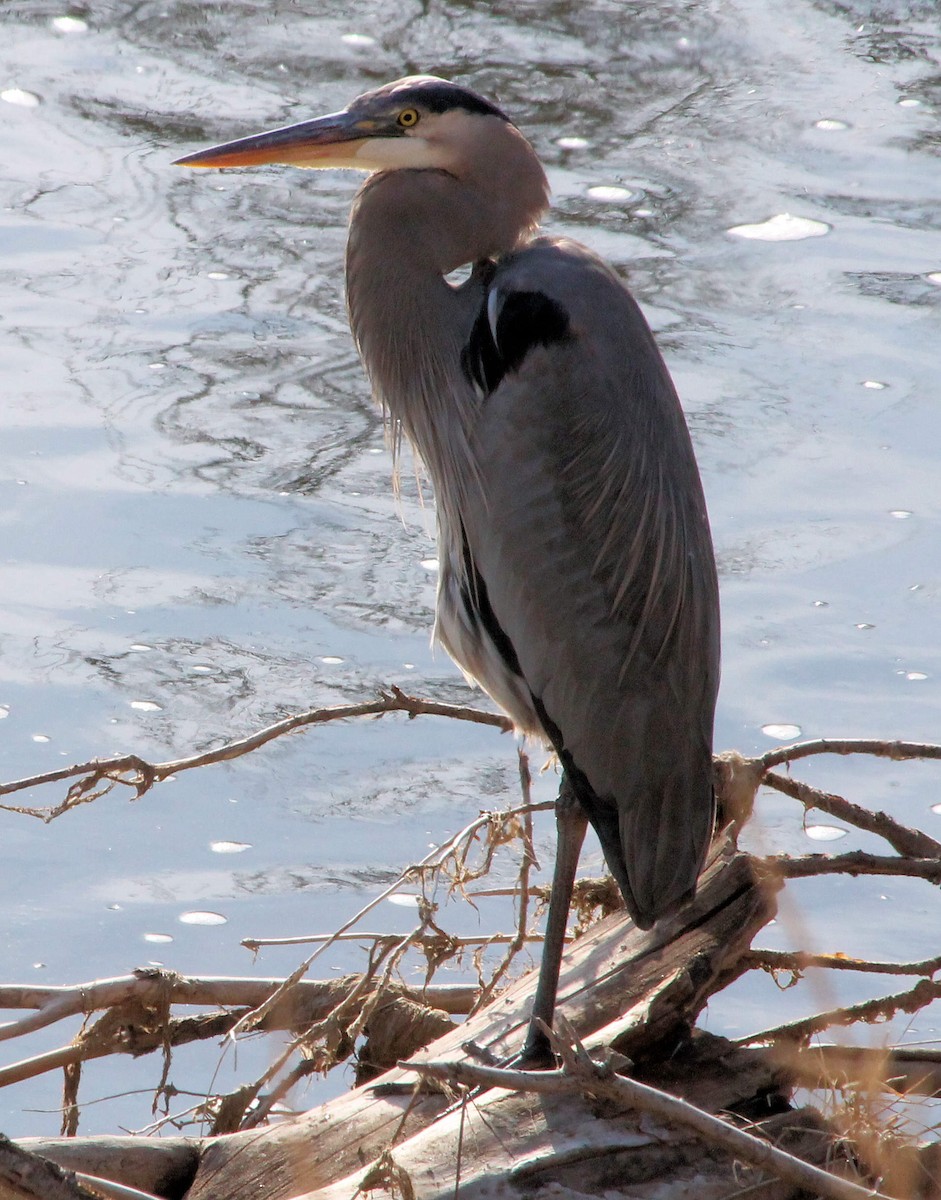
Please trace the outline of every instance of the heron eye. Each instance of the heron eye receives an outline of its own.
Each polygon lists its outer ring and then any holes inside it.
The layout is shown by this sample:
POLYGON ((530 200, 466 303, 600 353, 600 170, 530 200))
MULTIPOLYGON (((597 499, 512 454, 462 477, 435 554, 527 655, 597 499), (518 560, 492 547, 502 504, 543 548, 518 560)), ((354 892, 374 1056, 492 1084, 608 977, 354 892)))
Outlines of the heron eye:
POLYGON ((416 125, 419 120, 419 113, 413 108, 408 108, 401 111, 397 117, 397 121, 400 126, 404 128, 410 128, 416 125))

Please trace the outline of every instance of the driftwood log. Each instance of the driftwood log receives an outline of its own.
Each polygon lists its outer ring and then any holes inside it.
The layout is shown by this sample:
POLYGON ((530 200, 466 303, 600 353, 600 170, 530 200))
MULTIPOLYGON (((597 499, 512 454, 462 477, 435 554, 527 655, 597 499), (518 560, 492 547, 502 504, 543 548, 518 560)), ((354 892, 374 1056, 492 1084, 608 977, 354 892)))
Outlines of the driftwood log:
MULTIPOLYGON (((400 1065, 380 1078, 308 1113, 272 1126, 203 1140, 182 1138, 25 1139, 20 1145, 69 1169, 118 1182, 144 1195, 199 1200, 342 1200, 373 1191, 415 1200, 444 1196, 533 1195, 546 1186, 555 1195, 719 1198, 748 1187, 764 1198, 808 1194, 704 1140, 689 1128, 616 1101, 600 1087, 561 1085, 553 1092, 518 1092, 495 1088, 470 1095, 459 1087, 440 1088, 400 1065)), ((763 1051, 739 1049, 691 1027, 708 998, 738 973, 752 939, 773 914, 775 884, 756 880, 752 859, 726 845, 714 852, 694 903, 676 917, 644 933, 619 913, 600 922, 567 949, 558 1009, 588 1051, 614 1047, 632 1078, 651 1082, 711 1113, 731 1113, 809 1162, 834 1162, 834 1143, 816 1113, 790 1111, 781 1088, 783 1073, 763 1051)), ((412 1057, 414 1063, 508 1061, 521 1047, 535 980, 530 972, 478 1013, 412 1057)))

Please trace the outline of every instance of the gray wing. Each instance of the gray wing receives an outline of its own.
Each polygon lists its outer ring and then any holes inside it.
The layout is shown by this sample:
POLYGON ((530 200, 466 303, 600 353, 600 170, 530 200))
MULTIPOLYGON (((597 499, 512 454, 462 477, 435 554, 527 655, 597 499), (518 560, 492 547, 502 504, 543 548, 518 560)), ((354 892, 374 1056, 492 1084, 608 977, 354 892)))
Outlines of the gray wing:
POLYGON ((489 285, 487 304, 465 349, 464 368, 482 395, 473 449, 480 480, 479 501, 462 514, 468 564, 482 618, 525 683, 544 729, 556 747, 601 840, 605 855, 636 920, 647 926, 691 894, 711 835, 713 816, 711 772, 712 727, 719 668, 718 596, 713 552, 701 484, 685 422, 669 375, 640 310, 617 278, 602 262, 575 243, 542 240, 502 262, 489 285))

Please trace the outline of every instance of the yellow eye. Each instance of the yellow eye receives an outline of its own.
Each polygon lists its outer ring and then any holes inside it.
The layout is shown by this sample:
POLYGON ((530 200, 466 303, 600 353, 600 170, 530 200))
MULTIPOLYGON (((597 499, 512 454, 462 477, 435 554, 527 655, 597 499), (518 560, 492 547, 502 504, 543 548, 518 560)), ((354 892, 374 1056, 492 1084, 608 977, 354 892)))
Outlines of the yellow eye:
POLYGON ((397 118, 397 123, 404 128, 410 128, 415 126, 419 120, 419 113, 413 108, 408 108, 401 111, 397 118))

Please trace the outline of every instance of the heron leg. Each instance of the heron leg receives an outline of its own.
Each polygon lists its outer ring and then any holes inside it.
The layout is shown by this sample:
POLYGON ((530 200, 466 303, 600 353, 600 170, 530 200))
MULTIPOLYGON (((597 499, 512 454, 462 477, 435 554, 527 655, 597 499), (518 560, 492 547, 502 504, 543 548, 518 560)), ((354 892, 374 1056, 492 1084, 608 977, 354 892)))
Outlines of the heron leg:
POLYGON ((588 820, 566 773, 562 779, 556 805, 557 847, 540 971, 528 1034, 519 1061, 520 1065, 527 1067, 554 1066, 554 1059, 546 1034, 540 1026, 540 1022, 551 1028, 554 1014, 563 948, 576 871, 588 820))

